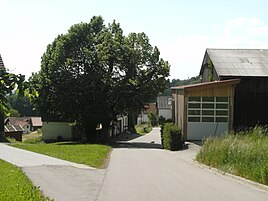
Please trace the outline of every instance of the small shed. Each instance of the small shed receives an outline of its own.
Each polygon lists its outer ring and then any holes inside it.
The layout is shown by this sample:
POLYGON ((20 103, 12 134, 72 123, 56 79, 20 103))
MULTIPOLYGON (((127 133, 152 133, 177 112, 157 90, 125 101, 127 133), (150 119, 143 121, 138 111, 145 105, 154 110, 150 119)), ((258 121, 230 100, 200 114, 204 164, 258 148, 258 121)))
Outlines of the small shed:
POLYGON ((5 137, 7 137, 15 139, 17 141, 22 141, 22 135, 24 131, 24 129, 19 125, 11 125, 7 126, 4 126, 4 133, 5 137))
POLYGON ((220 81, 203 83, 191 85, 172 87, 173 117, 174 122, 182 128, 184 140, 201 140, 206 137, 220 135, 228 131, 232 130, 233 114, 234 109, 233 105, 234 101, 234 96, 235 86, 241 81, 238 79, 231 79, 233 80, 220 81))

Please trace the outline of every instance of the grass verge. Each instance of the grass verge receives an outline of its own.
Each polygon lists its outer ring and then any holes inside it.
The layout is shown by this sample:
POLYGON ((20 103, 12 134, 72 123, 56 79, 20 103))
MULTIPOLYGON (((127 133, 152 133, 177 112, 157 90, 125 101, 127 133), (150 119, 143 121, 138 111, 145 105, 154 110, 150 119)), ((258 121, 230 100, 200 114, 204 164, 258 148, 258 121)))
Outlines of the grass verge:
POLYGON ((70 161, 77 163, 83 164, 94 167, 98 168, 102 168, 105 167, 107 159, 111 150, 111 146, 92 144, 84 144, 62 143, 55 143, 47 144, 43 143, 33 144, 28 144, 21 143, 17 144, 13 144, 12 146, 19 148, 24 149, 46 155, 70 161))
POLYGON ((205 141, 201 150, 196 159, 200 162, 210 166, 215 167, 229 173, 243 177, 250 180, 258 182, 263 184, 268 185, 268 136, 267 129, 258 126, 253 129, 247 132, 243 132, 235 134, 229 134, 222 137, 210 138, 205 141))
POLYGON ((12 200, 21 201, 30 200, 47 201, 52 200, 47 197, 45 197, 39 189, 40 188, 35 187, 31 182, 23 173, 20 169, 0 159, 0 200, 12 200))
POLYGON ((141 135, 147 134, 148 133, 152 131, 152 127, 151 124, 147 123, 141 123, 143 124, 135 125, 136 132, 141 135))

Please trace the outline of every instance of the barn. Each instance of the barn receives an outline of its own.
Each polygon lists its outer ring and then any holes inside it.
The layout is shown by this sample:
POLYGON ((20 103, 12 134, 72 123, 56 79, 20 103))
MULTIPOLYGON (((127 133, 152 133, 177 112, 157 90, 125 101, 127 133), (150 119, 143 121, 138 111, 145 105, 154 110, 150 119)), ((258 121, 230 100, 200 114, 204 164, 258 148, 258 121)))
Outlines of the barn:
POLYGON ((200 140, 205 137, 218 135, 231 130, 237 130, 245 129, 259 125, 268 125, 268 49, 206 49, 200 72, 201 79, 201 83, 195 85, 175 87, 172 88, 173 104, 173 116, 174 122, 182 128, 185 139, 190 140, 200 140))

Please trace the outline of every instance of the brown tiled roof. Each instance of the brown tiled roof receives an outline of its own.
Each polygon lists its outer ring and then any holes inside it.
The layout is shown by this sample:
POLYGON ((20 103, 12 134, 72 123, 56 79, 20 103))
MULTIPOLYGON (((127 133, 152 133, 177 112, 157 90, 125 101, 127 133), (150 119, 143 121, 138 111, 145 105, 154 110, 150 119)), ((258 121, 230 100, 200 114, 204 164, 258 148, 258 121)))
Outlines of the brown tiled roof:
POLYGON ((9 123, 8 122, 12 125, 21 125, 23 127, 30 123, 31 121, 32 126, 37 127, 42 127, 42 122, 41 117, 9 117, 5 119, 5 124, 9 123))
POLYGON ((31 117, 32 125, 32 126, 37 127, 42 127, 42 121, 41 117, 31 117))
POLYGON ((5 124, 7 124, 8 122, 12 125, 21 125, 23 128, 26 124, 30 123, 30 117, 8 117, 7 119, 6 117, 5 124))

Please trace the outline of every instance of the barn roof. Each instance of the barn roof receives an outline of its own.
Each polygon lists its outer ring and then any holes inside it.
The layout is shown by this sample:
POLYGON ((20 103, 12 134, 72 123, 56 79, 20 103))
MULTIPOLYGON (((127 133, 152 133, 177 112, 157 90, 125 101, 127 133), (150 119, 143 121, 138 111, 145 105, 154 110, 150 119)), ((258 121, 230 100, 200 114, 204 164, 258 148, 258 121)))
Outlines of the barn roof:
POLYGON ((206 51, 202 65, 200 73, 202 76, 204 65, 208 63, 209 59, 210 59, 219 77, 225 76, 244 77, 268 77, 268 49, 206 49, 206 51))
POLYGON ((158 96, 157 99, 157 108, 160 109, 170 109, 169 99, 173 98, 170 96, 158 96))

